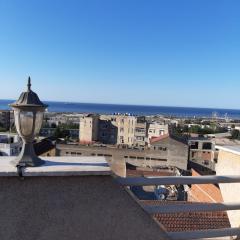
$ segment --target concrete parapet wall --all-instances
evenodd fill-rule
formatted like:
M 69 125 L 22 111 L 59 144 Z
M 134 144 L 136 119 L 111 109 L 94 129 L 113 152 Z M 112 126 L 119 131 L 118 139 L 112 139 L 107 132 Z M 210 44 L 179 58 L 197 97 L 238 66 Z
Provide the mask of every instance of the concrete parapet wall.
M 147 213 L 143 211 L 124 189 L 117 184 L 111 176 L 72 176 L 58 177 L 28 177 L 21 181 L 19 177 L 0 177 L 0 240 L 77 240 L 81 239 L 94 240 L 134 240 L 146 240 L 168 239 L 161 229 Z
M 240 173 L 240 151 L 239 153 L 235 153 L 224 149 L 220 149 L 219 153 L 218 162 L 216 165 L 216 174 L 219 175 L 239 175 Z M 232 183 L 230 184 L 220 184 L 220 187 L 224 202 L 239 202 L 240 198 L 240 183 Z M 232 227 L 240 227 L 240 210 L 235 210 L 237 211 L 228 211 L 228 214 L 230 222 Z

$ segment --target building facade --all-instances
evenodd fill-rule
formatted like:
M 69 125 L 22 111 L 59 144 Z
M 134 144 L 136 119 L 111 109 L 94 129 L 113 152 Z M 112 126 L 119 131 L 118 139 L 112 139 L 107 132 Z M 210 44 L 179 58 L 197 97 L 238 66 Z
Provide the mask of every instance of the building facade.
M 112 123 L 117 127 L 118 131 L 117 144 L 120 145 L 133 146 L 134 144 L 135 130 L 136 122 L 137 120 L 135 116 L 128 116 L 122 115 L 118 115 L 114 117 Z
M 169 133 L 168 128 L 168 124 L 166 124 L 162 122 L 151 122 L 150 124 L 149 122 L 148 132 L 147 137 L 148 135 L 148 142 L 149 144 L 152 138 L 161 136 Z
M 21 151 L 22 143 L 19 136 L 16 134 L 8 134 L 2 133 L 4 134 L 0 134 L 0 156 L 15 156 L 19 155 L 20 151 Z
M 238 146 L 218 146 L 217 144 L 216 148 L 219 150 L 218 161 L 216 165 L 216 175 L 235 175 L 239 176 L 240 170 L 240 147 Z M 225 184 L 219 184 L 224 202 L 238 203 L 239 202 L 240 190 L 240 183 L 227 183 Z M 237 211 L 227 211 L 230 223 L 231 223 L 231 227 L 239 227 L 240 225 L 240 210 L 235 210 Z
M 90 144 L 96 141 L 98 141 L 98 129 L 99 119 L 99 115 L 94 115 L 90 114 L 86 116 L 80 118 L 79 131 L 79 139 L 80 143 L 86 144 Z
M 148 125 L 147 120 L 146 122 L 145 117 L 140 117 L 142 118 L 137 118 L 137 120 L 135 128 L 135 138 L 134 138 L 135 140 L 134 145 L 137 146 L 141 147 L 145 147 L 148 141 L 147 139 Z
M 195 162 L 211 169 L 214 170 L 215 166 L 216 159 L 217 157 L 215 149 L 215 144 L 213 140 L 213 139 L 206 138 L 202 137 L 193 137 L 188 140 L 189 147 L 189 160 Z
M 185 170 L 187 169 L 188 159 L 188 145 L 186 141 L 177 139 L 172 136 L 168 134 L 166 134 L 154 139 L 150 142 L 150 149 L 157 152 L 159 156 L 160 156 L 164 159 L 167 159 L 168 165 L 171 166 L 175 166 L 181 169 Z
M 118 134 L 118 130 L 117 126 L 113 124 L 111 118 L 107 119 L 108 118 L 101 118 L 99 121 L 99 128 L 98 139 L 101 143 L 106 144 L 110 144 L 114 145 L 117 144 Z
M 10 128 L 11 122 L 11 111 L 5 110 L 0 110 L 0 128 L 7 130 Z

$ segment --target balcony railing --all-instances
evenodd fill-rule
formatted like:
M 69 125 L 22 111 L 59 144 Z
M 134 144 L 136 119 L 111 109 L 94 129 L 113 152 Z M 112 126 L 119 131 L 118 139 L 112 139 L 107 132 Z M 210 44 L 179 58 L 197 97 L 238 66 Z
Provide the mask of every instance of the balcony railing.
M 240 183 L 240 175 L 230 176 L 202 176 L 198 177 L 186 176 L 174 176 L 166 177 L 148 178 L 140 177 L 122 178 L 118 177 L 117 180 L 122 186 L 143 186 L 166 185 L 182 185 L 201 184 L 236 183 Z M 221 211 L 240 210 L 240 200 L 239 203 L 208 203 L 204 204 L 194 203 L 187 203 L 183 204 L 179 208 L 179 204 L 175 204 L 160 206 L 148 206 L 141 204 L 143 208 L 150 214 L 165 213 L 197 212 L 206 212 Z M 207 238 L 212 238 L 214 239 L 220 237 L 240 236 L 240 228 L 224 228 L 222 229 L 217 229 L 201 230 L 193 231 L 171 232 L 167 232 L 170 239 L 175 240 L 185 240 Z

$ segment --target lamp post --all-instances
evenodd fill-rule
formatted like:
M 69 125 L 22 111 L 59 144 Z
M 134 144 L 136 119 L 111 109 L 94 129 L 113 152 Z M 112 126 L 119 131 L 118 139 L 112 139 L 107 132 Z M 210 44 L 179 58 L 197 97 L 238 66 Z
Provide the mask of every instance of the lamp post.
M 22 139 L 23 143 L 22 149 L 20 154 L 13 162 L 14 166 L 35 167 L 44 164 L 44 161 L 37 157 L 34 150 L 33 146 L 33 142 L 35 137 L 40 131 L 43 119 L 44 112 L 48 105 L 43 104 L 40 100 L 37 94 L 31 90 L 31 80 L 29 76 L 28 80 L 27 91 L 22 93 L 17 101 L 9 105 L 13 108 L 16 128 L 18 133 Z

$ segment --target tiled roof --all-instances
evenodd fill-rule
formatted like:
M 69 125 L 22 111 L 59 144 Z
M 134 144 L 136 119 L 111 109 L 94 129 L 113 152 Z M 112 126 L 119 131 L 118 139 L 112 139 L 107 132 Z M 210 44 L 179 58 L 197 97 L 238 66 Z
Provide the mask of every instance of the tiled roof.
M 190 231 L 198 230 L 211 229 L 230 228 L 229 220 L 226 212 L 184 212 L 182 213 L 153 214 L 153 217 L 158 221 L 165 227 L 167 231 L 171 232 Z M 190 202 L 167 201 L 149 200 L 151 201 L 141 201 L 143 204 L 152 205 L 177 204 L 181 207 L 181 204 L 192 203 Z M 207 204 L 205 203 L 198 203 L 201 204 Z
M 149 176 L 147 177 L 152 176 L 175 176 L 174 172 L 169 170 L 152 171 L 140 170 L 131 170 L 127 169 L 126 174 L 127 172 L 127 177 L 136 177 Z
M 162 135 L 158 137 L 153 137 L 150 139 L 150 143 L 152 143 L 157 142 L 161 140 L 169 137 L 169 134 L 165 134 L 163 135 Z

